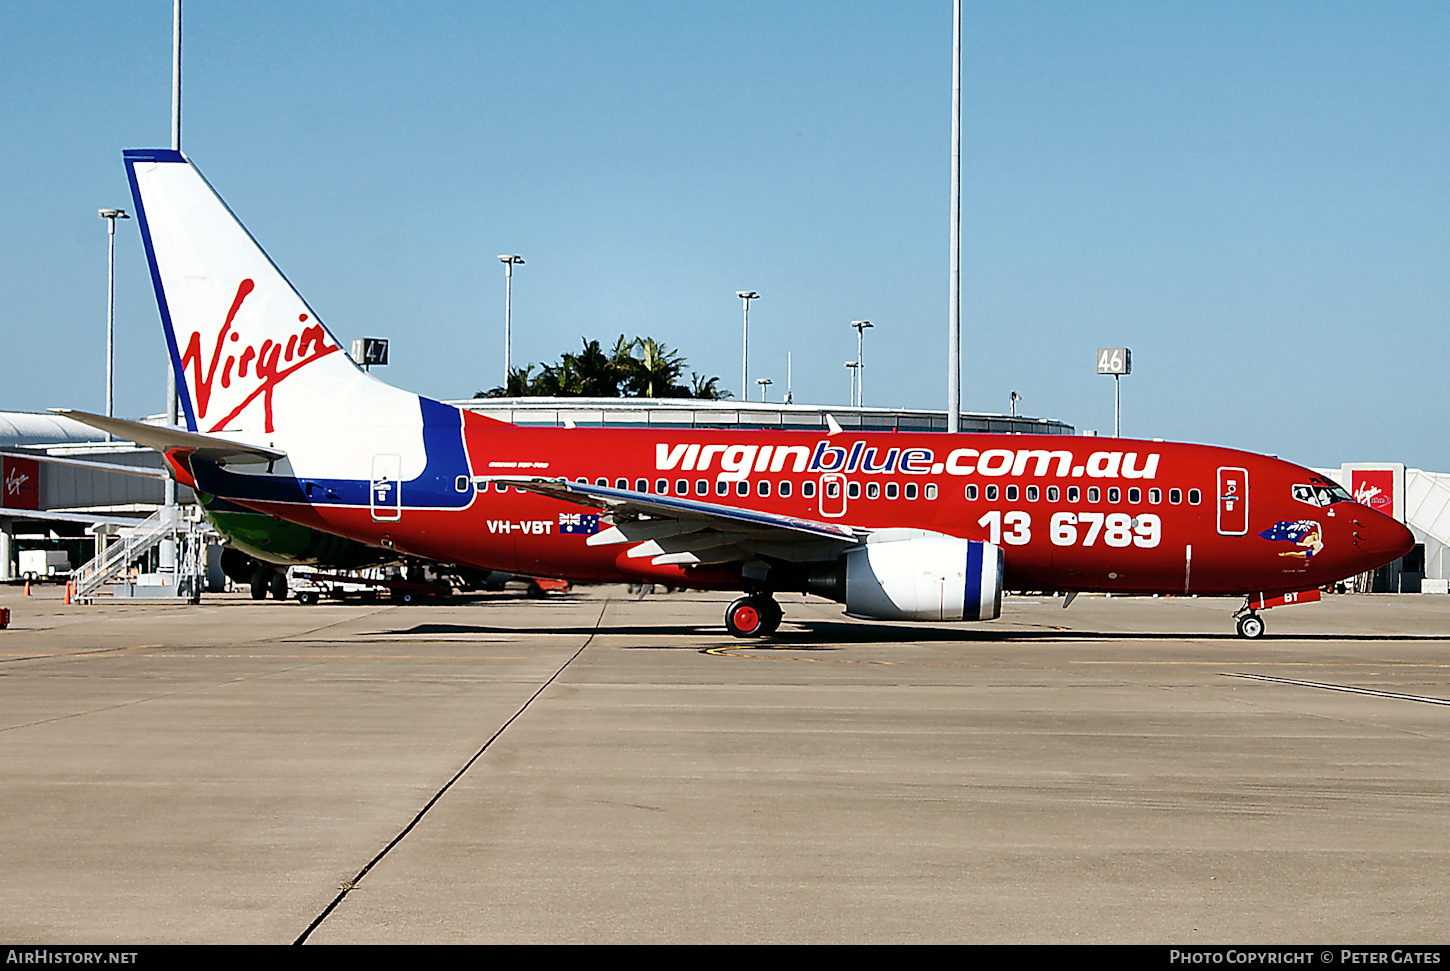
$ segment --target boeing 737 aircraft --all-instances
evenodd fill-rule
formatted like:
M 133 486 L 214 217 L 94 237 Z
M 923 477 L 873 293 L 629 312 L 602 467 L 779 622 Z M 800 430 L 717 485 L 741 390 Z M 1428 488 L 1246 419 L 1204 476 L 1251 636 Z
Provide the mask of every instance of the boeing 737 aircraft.
M 726 611 L 725 624 L 734 636 L 770 635 L 781 621 L 777 591 L 810 592 L 842 602 L 850 616 L 897 621 L 988 620 L 999 616 L 1002 589 L 1239 595 L 1238 633 L 1259 637 L 1265 607 L 1317 599 L 1319 587 L 1393 560 L 1413 547 L 1410 531 L 1307 468 L 1232 449 L 1152 441 L 1026 436 L 714 430 L 527 428 L 502 423 L 391 387 L 359 368 L 187 158 L 174 150 L 132 150 L 124 155 L 187 429 L 159 428 L 70 411 L 66 414 L 165 453 L 176 479 L 236 505 L 391 551 L 485 569 L 583 581 L 647 582 L 744 592 Z

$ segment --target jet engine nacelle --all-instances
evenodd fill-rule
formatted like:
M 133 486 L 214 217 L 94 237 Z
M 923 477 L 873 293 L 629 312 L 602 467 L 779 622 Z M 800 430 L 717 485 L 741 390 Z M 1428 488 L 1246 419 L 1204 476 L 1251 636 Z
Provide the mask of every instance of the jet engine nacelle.
M 882 620 L 949 621 L 996 619 L 1000 614 L 1003 568 L 1003 549 L 993 544 L 944 536 L 919 536 L 915 538 L 871 542 L 844 555 L 844 598 L 847 615 Z

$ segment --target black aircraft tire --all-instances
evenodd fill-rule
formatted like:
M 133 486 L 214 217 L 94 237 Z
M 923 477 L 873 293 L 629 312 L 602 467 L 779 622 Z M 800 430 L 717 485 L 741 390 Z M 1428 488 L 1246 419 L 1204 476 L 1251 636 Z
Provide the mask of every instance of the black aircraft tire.
M 282 572 L 274 572 L 271 577 L 268 584 L 268 589 L 275 601 L 286 601 L 288 592 L 288 584 L 286 574 Z
M 1239 636 L 1248 639 L 1257 639 L 1263 635 L 1265 628 L 1263 618 L 1256 614 L 1249 614 L 1239 618 L 1237 626 L 1237 632 Z
M 267 594 L 270 577 L 266 571 L 260 569 L 253 573 L 250 584 L 250 591 L 251 599 L 260 601 L 265 599 Z
M 727 630 L 732 636 L 743 638 L 764 636 L 768 615 L 757 598 L 749 597 L 742 597 L 731 603 L 724 614 Z

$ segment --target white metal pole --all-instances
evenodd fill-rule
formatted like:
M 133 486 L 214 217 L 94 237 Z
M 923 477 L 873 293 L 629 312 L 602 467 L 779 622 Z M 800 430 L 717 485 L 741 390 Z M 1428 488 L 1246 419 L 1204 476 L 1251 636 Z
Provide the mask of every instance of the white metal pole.
M 951 181 L 951 206 L 949 307 L 947 432 L 959 432 L 961 403 L 960 368 L 960 215 L 961 175 L 960 169 L 961 141 L 961 0 L 955 0 L 954 9 L 952 123 Z
M 182 5 L 181 0 L 174 0 L 173 11 L 172 103 L 171 122 L 171 147 L 173 151 L 181 151 L 181 87 Z M 177 389 L 177 380 L 171 356 L 168 352 L 167 379 L 167 421 L 173 427 L 177 425 L 179 408 Z M 172 507 L 177 506 L 177 493 L 175 480 L 169 476 L 165 481 L 165 506 Z M 161 554 L 163 567 L 175 567 L 175 543 L 164 543 Z
M 108 418 L 113 417 L 114 312 L 114 254 L 115 216 L 107 217 L 108 227 L 108 287 L 107 310 L 106 363 L 106 408 L 105 413 Z M 113 436 L 107 431 L 106 440 L 111 441 Z
M 748 310 L 750 298 L 743 296 L 742 349 L 742 399 L 748 399 Z
M 512 261 L 505 261 L 506 275 L 505 339 L 504 360 L 504 380 L 505 394 L 507 394 L 507 386 L 511 369 L 511 281 Z
M 1115 384 L 1114 428 L 1114 438 L 1120 437 L 1120 375 L 1114 374 Z

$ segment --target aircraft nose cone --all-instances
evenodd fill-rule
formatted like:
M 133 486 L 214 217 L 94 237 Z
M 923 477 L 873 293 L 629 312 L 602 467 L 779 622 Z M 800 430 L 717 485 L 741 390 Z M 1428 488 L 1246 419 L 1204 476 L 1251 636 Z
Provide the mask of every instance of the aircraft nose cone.
M 1359 544 L 1361 549 L 1380 558 L 1381 563 L 1401 557 L 1411 551 L 1415 544 L 1414 536 L 1408 528 L 1393 518 L 1375 510 L 1365 509 L 1354 517 L 1358 524 L 1356 531 L 1360 537 Z

